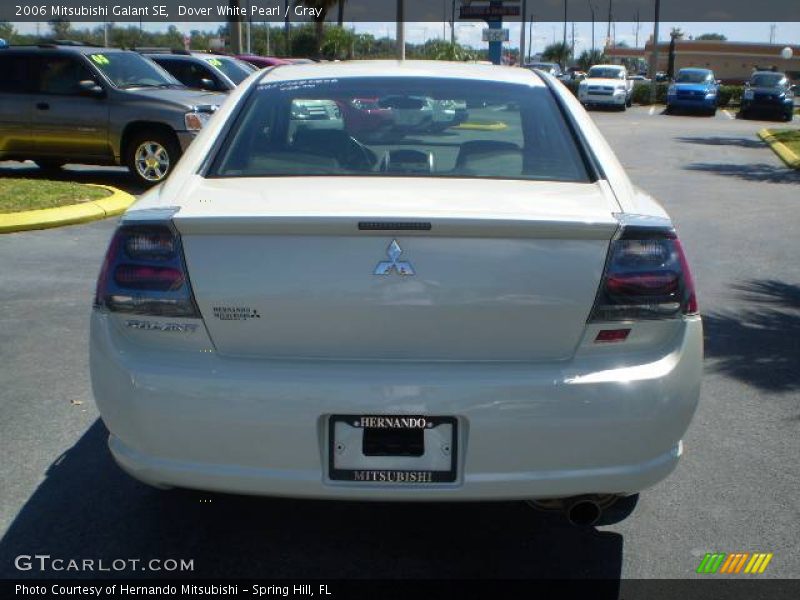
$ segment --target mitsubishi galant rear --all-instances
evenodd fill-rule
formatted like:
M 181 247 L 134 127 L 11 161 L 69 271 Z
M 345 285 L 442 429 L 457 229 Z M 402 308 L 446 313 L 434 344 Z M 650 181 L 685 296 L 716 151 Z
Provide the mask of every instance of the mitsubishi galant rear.
M 633 186 L 595 126 L 573 96 L 550 76 L 525 69 L 463 64 L 375 62 L 280 66 L 251 76 L 212 119 L 165 183 L 146 194 L 126 212 L 110 243 L 98 281 L 91 331 L 91 374 L 96 401 L 110 433 L 110 450 L 122 469 L 150 485 L 275 496 L 375 500 L 536 500 L 540 506 L 581 506 L 586 521 L 594 521 L 602 508 L 664 480 L 681 459 L 683 438 L 698 402 L 702 356 L 702 328 L 689 265 L 669 217 L 656 201 Z M 433 106 L 459 106 L 460 116 L 448 125 L 434 118 Z M 382 118 L 357 115 L 362 98 L 377 98 Z

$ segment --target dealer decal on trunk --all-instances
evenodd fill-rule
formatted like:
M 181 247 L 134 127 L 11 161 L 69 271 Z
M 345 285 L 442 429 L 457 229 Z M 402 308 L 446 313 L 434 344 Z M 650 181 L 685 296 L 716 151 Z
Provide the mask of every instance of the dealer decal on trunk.
M 251 307 L 225 306 L 213 306 L 212 309 L 213 315 L 220 320 L 238 320 L 236 321 L 260 318 L 262 317 L 257 310 Z

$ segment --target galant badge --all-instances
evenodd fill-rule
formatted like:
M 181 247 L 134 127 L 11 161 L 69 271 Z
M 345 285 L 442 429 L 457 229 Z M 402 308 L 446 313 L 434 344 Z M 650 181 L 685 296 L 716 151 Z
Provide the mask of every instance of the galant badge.
M 397 241 L 393 240 L 387 249 L 388 261 L 383 261 L 379 262 L 374 271 L 374 275 L 388 275 L 394 270 L 398 275 L 405 276 L 411 276 L 415 275 L 414 269 L 410 262 L 398 260 L 403 252 Z

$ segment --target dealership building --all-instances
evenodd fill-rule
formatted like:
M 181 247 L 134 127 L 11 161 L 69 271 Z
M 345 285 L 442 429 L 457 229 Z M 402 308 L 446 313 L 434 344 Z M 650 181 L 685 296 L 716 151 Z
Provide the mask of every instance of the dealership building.
M 773 69 L 787 73 L 792 80 L 800 82 L 800 45 L 788 45 L 793 51 L 792 58 L 784 59 L 781 54 L 787 44 L 773 44 L 700 40 L 675 40 L 675 72 L 681 68 L 692 67 L 708 68 L 713 70 L 717 78 L 726 83 L 743 83 L 755 69 L 768 70 Z M 630 64 L 643 61 L 649 65 L 653 50 L 652 39 L 645 44 L 644 48 L 635 48 L 615 46 L 607 46 L 604 51 L 612 62 Z M 668 65 L 670 41 L 658 43 L 658 71 L 667 71 Z

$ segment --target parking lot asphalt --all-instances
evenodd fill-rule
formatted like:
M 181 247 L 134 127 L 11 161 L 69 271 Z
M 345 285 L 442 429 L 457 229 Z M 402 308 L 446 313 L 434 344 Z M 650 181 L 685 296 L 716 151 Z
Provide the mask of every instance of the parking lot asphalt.
M 674 475 L 642 495 L 635 513 L 622 523 L 590 530 L 573 529 L 559 518 L 536 513 L 522 503 L 428 504 L 365 504 L 300 501 L 152 490 L 125 476 L 111 461 L 89 387 L 87 357 L 89 305 L 101 259 L 115 221 L 0 236 L 0 534 L 0 578 L 43 575 L 14 569 L 16 555 L 41 553 L 64 558 L 193 558 L 197 577 L 554 577 L 691 578 L 705 552 L 774 552 L 774 557 L 763 577 L 800 577 L 800 461 L 800 243 L 800 172 L 789 171 L 755 134 L 769 123 L 737 120 L 720 111 L 716 117 L 668 116 L 640 106 L 623 113 L 598 111 L 591 113 L 635 182 L 661 200 L 673 217 L 693 268 L 706 328 L 706 369 L 700 407 L 686 438 L 685 456 Z M 126 576 L 160 575 L 125 571 Z M 77 575 L 49 572 L 44 576 Z

